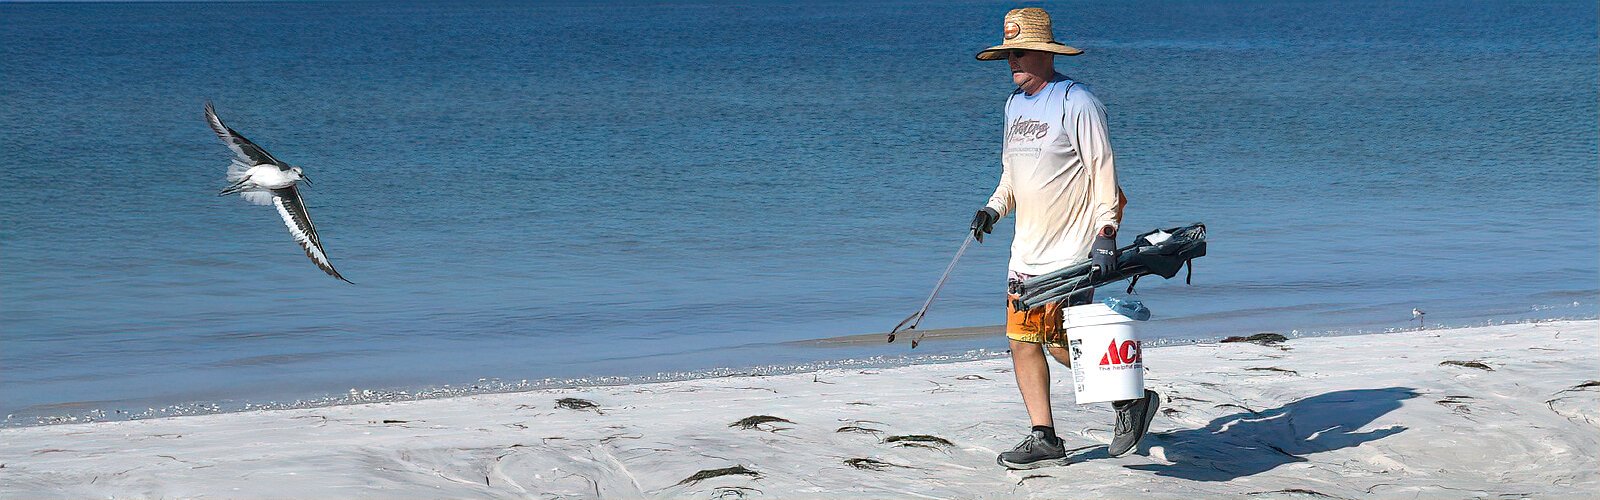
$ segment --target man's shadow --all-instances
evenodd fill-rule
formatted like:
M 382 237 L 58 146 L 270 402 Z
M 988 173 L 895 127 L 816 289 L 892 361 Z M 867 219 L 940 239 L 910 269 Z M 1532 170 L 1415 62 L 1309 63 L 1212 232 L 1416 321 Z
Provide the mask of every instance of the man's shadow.
M 1162 446 L 1171 465 L 1146 464 L 1125 466 L 1132 469 L 1154 472 L 1158 475 L 1200 481 L 1226 481 L 1267 471 L 1288 463 L 1306 461 L 1305 455 L 1354 446 L 1386 437 L 1407 430 L 1402 425 L 1364 432 L 1355 432 L 1381 416 L 1400 407 L 1402 401 L 1420 395 L 1412 388 L 1390 388 L 1335 391 L 1295 401 L 1278 408 L 1253 412 L 1248 410 L 1212 420 L 1206 427 L 1146 436 L 1141 447 Z

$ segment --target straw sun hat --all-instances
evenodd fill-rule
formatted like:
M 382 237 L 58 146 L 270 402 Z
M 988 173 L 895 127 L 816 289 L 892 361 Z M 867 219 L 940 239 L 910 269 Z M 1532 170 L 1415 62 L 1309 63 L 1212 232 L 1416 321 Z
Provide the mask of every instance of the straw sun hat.
M 1006 60 L 1005 50 L 1015 49 L 1041 51 L 1070 56 L 1082 54 L 1082 50 L 1057 42 L 1054 38 L 1049 14 L 1041 8 L 1030 7 L 1010 10 L 1004 18 L 1003 43 L 980 51 L 975 57 L 979 60 Z

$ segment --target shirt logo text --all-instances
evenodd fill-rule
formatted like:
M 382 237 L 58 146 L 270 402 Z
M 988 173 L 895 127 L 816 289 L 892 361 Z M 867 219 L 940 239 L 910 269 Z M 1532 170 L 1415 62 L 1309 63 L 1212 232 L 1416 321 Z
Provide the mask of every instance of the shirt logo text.
M 1046 136 L 1050 130 L 1049 123 L 1036 120 L 1025 120 L 1020 116 L 1013 121 L 1009 127 L 1008 135 L 1010 142 L 1026 142 L 1040 139 Z

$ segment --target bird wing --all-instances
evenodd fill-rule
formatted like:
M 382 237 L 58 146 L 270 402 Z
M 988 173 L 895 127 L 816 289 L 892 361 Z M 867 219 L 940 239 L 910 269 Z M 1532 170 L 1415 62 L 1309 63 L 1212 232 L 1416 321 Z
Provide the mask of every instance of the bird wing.
M 250 166 L 265 164 L 271 164 L 284 168 L 288 168 L 269 153 L 232 129 L 225 126 L 215 112 L 211 103 L 207 102 L 205 106 L 205 113 L 210 127 L 237 156 L 243 162 Z
M 349 283 L 353 284 L 336 270 L 328 259 L 312 222 L 297 189 L 293 184 L 286 188 L 272 190 L 273 201 L 290 233 L 306 254 L 319 268 L 329 275 Z

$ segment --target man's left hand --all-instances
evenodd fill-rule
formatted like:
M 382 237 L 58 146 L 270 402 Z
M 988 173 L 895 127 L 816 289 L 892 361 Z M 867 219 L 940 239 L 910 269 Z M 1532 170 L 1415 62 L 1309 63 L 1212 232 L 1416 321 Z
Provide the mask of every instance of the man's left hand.
M 1118 268 L 1119 253 L 1116 244 L 1116 228 L 1112 226 L 1104 226 L 1096 235 L 1090 251 L 1091 262 L 1096 268 L 1095 272 L 1097 278 L 1112 275 Z

